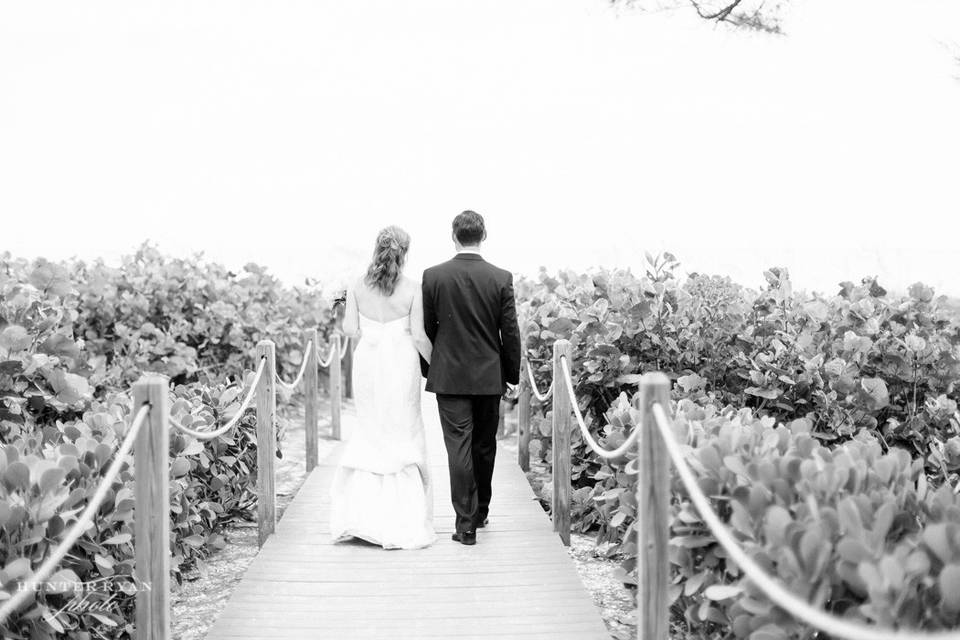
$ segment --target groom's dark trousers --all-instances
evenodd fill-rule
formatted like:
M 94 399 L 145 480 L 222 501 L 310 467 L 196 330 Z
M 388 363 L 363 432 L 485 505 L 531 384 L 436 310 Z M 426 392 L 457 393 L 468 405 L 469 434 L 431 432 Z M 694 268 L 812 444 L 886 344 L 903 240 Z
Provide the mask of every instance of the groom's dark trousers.
M 470 531 L 488 515 L 492 491 L 491 485 L 496 451 L 496 438 L 499 422 L 500 395 L 485 395 L 465 396 L 437 394 L 437 400 L 448 458 L 452 499 L 456 516 L 456 531 Z
M 456 514 L 457 532 L 471 531 L 487 516 L 491 499 L 491 483 L 495 458 L 500 399 L 508 383 L 517 384 L 519 380 L 520 354 L 520 339 L 513 288 L 512 274 L 489 263 L 476 253 L 460 253 L 453 259 L 424 271 L 422 286 L 425 330 L 434 346 L 429 367 L 422 363 L 427 380 L 425 389 L 436 394 L 449 464 L 452 503 Z

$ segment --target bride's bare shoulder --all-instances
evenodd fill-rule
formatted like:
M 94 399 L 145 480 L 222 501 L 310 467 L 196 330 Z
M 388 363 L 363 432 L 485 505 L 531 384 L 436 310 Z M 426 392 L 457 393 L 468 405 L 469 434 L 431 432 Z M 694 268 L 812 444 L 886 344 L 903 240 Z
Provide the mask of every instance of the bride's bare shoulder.
M 364 276 L 359 276 L 351 282 L 350 287 L 356 293 L 360 293 L 368 289 Z
M 421 285 L 420 281 L 410 277 L 406 275 L 402 275 L 399 281 L 401 287 L 404 291 L 411 292 L 417 290 Z

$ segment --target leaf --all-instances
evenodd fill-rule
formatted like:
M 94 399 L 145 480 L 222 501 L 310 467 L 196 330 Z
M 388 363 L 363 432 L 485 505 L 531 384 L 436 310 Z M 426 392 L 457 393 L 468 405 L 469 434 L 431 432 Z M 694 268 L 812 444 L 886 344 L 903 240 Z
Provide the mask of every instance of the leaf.
M 111 627 L 115 627 L 119 625 L 113 618 L 99 613 L 89 612 L 85 612 L 86 614 L 91 616 L 101 623 Z
M 690 374 L 678 377 L 677 382 L 683 389 L 685 393 L 689 393 L 697 389 L 702 389 L 706 384 L 707 380 L 699 375 L 697 374 Z
M 751 386 L 744 389 L 744 392 L 750 395 L 771 399 L 775 399 L 780 396 L 781 392 L 778 388 L 762 388 Z
M 190 463 L 186 458 L 178 457 L 173 462 L 171 465 L 171 473 L 174 478 L 180 477 L 187 474 L 190 470 Z
M 696 594 L 698 590 L 699 590 L 708 574 L 708 571 L 702 571 L 686 579 L 683 590 L 683 594 L 689 596 Z
M 621 350 L 614 345 L 606 343 L 599 343 L 589 349 L 588 354 L 589 358 L 618 358 L 621 354 Z
M 956 564 L 947 564 L 942 570 L 938 578 L 938 582 L 941 598 L 941 604 L 948 613 L 955 613 L 960 611 L 960 565 Z
M 66 404 L 74 404 L 84 400 L 88 400 L 92 398 L 92 390 L 87 379 L 79 375 L 57 369 L 45 375 L 57 394 L 57 399 Z
M 953 559 L 953 552 L 948 537 L 947 523 L 935 523 L 926 527 L 922 534 L 923 541 L 932 552 L 945 564 L 950 563 Z
M 54 264 L 43 258 L 38 258 L 35 264 L 36 265 L 29 275 L 29 282 L 38 289 L 52 295 L 59 296 L 65 296 L 71 291 L 71 285 L 68 273 L 64 267 L 58 264 Z
M 24 327 L 17 325 L 9 325 L 0 332 L 0 347 L 4 348 L 8 353 L 17 352 L 27 348 L 32 342 L 32 338 Z
M 698 548 L 708 546 L 713 544 L 717 541 L 711 536 L 698 536 L 692 535 L 690 536 L 675 536 L 670 539 L 670 544 L 684 548 Z
M 576 327 L 574 322 L 567 318 L 558 318 L 554 320 L 546 327 L 548 331 L 557 334 L 561 334 L 569 332 Z
M 766 510 L 764 526 L 764 532 L 768 543 L 782 544 L 787 526 L 793 522 L 793 518 L 785 508 L 779 505 L 773 505 Z
M 103 541 L 103 544 L 108 545 L 116 545 L 128 543 L 132 541 L 132 535 L 129 533 L 121 533 L 114 535 Z
M 81 356 L 81 351 L 76 342 L 69 337 L 58 333 L 52 335 L 41 344 L 38 349 L 41 353 L 63 357 L 78 358 Z
M 13 375 L 23 370 L 23 365 L 21 361 L 17 360 L 8 360 L 6 361 L 0 362 L 0 374 L 9 375 Z
M 779 626 L 773 623 L 764 625 L 750 634 L 749 640 L 787 640 L 788 637 L 786 632 Z
M 735 597 L 742 593 L 742 588 L 738 585 L 710 585 L 704 591 L 704 596 L 710 600 L 719 601 Z
M 45 591 L 49 593 L 62 593 L 73 592 L 80 586 L 81 582 L 79 578 L 75 572 L 69 569 L 60 569 L 49 577 L 45 582 Z
M 863 531 L 863 525 L 859 510 L 855 500 L 850 495 L 838 501 L 837 510 L 842 533 L 852 534 L 859 537 Z
M 184 542 L 189 545 L 195 547 L 202 547 L 205 541 L 205 537 L 198 535 L 192 535 L 183 539 Z
M 926 347 L 926 342 L 923 338 L 913 334 L 909 334 L 904 339 L 906 345 L 909 350 L 915 353 L 921 353 Z
M 860 541 L 850 536 L 845 536 L 837 545 L 837 551 L 841 558 L 846 561 L 854 564 L 858 564 L 863 561 L 871 560 L 873 555 L 865 545 Z
M 870 409 L 876 411 L 884 408 L 889 405 L 889 393 L 885 382 L 879 378 L 863 378 L 860 382 L 861 392 L 861 397 Z
M 204 444 L 199 440 L 195 439 L 191 439 L 188 443 L 184 450 L 180 452 L 180 455 L 185 456 L 196 455 L 202 453 L 204 450 Z
M 908 292 L 911 297 L 921 302 L 931 302 L 934 296 L 934 289 L 925 285 L 920 282 L 916 282 L 908 288 Z
M 3 569 L 3 573 L 9 582 L 27 575 L 31 572 L 31 564 L 29 558 L 18 557 L 13 560 L 8 562 Z
M 40 480 L 39 485 L 41 492 L 49 492 L 55 489 L 60 489 L 66 476 L 66 472 L 62 467 L 47 468 L 42 474 Z
M 12 489 L 27 490 L 30 486 L 30 468 L 23 461 L 18 460 L 9 463 L 3 474 L 3 479 L 5 484 Z

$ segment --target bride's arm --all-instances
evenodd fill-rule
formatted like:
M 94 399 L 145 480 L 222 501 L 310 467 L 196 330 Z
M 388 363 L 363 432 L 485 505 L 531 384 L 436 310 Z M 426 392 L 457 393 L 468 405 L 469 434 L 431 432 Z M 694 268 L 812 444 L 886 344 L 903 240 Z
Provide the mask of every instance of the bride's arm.
M 415 288 L 414 298 L 411 311 L 411 334 L 416 347 L 419 352 L 425 361 L 429 364 L 431 359 L 432 351 L 432 344 L 426 334 L 424 327 L 424 321 L 423 304 L 421 287 L 417 284 Z
M 343 333 L 349 338 L 355 338 L 359 336 L 359 315 L 355 289 L 356 288 L 352 286 L 347 289 L 346 297 L 346 301 L 342 326 Z

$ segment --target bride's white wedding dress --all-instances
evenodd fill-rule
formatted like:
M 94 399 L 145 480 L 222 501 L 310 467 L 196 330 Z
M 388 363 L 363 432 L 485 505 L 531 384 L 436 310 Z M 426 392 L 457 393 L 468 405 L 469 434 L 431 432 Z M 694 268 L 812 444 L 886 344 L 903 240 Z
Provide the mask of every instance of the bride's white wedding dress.
M 387 548 L 418 548 L 432 544 L 437 538 L 433 525 L 433 501 L 421 408 L 421 376 L 419 356 L 410 333 L 410 315 L 382 323 L 359 314 L 360 338 L 353 355 L 352 381 L 357 418 L 356 427 L 345 447 L 332 481 L 330 528 L 335 542 L 357 537 Z

